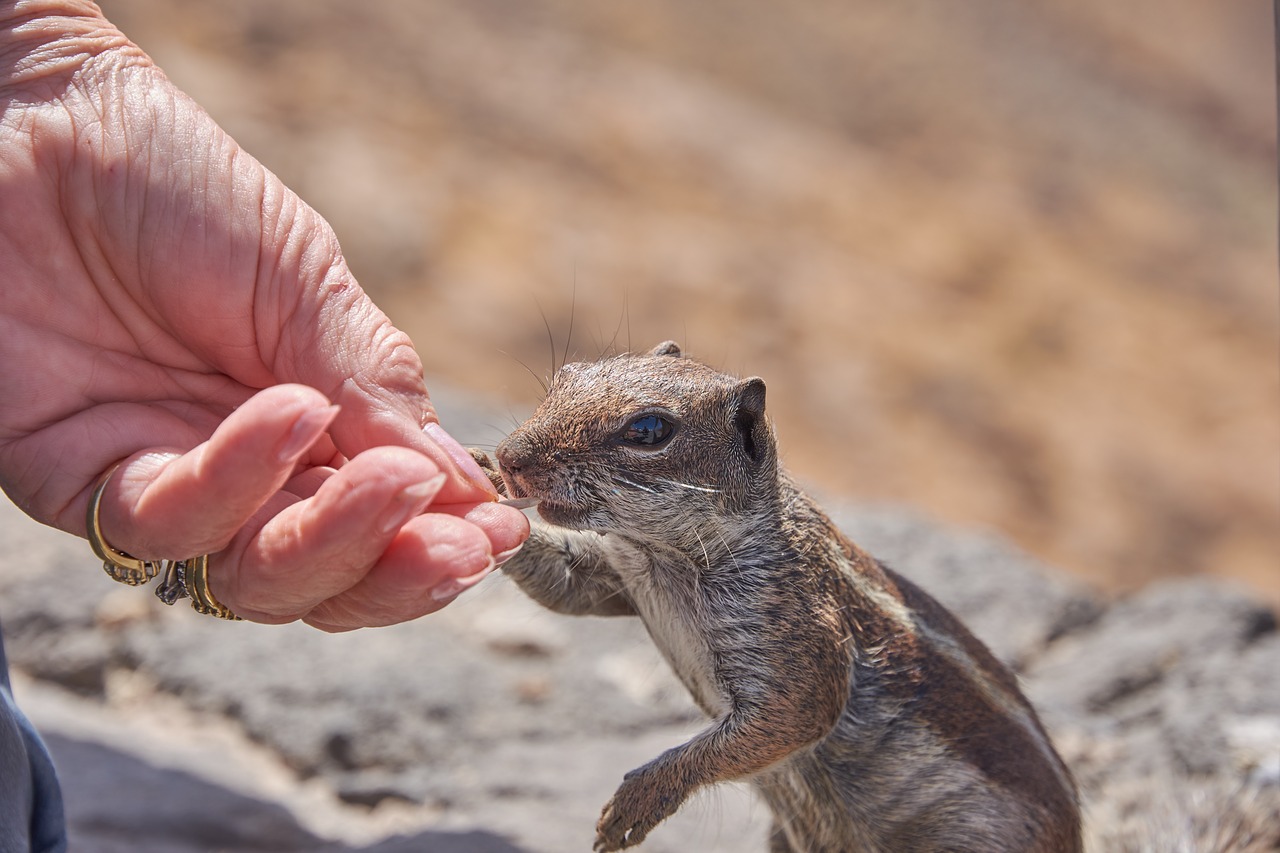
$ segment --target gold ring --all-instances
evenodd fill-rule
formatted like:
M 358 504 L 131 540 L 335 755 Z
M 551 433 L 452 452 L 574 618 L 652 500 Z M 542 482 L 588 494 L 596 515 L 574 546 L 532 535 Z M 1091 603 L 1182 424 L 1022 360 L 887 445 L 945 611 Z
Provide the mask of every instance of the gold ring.
M 179 562 L 186 565 L 180 569 L 187 594 L 192 599 L 192 606 L 197 612 L 232 621 L 241 621 L 241 618 L 216 599 L 209 586 L 207 573 L 208 567 L 208 555 L 202 555 Z
M 182 560 L 164 561 L 142 560 L 109 545 L 103 536 L 100 523 L 100 503 L 108 481 L 117 468 L 118 463 L 105 473 L 93 492 L 87 512 L 86 525 L 87 537 L 94 553 L 102 560 L 105 572 L 114 580 L 132 586 L 144 585 L 162 572 L 166 575 L 154 592 L 160 600 L 171 606 L 178 598 L 189 597 L 195 610 L 200 613 L 228 620 L 241 621 L 240 617 L 218 601 L 208 586 L 208 554 Z
M 87 537 L 93 551 L 103 562 L 103 568 L 112 579 L 131 586 L 143 585 L 160 572 L 161 566 L 158 562 L 138 559 L 127 553 L 113 548 L 104 539 L 100 523 L 100 503 L 107 484 L 119 465 L 113 466 L 103 475 L 93 493 L 88 507 L 86 523 Z

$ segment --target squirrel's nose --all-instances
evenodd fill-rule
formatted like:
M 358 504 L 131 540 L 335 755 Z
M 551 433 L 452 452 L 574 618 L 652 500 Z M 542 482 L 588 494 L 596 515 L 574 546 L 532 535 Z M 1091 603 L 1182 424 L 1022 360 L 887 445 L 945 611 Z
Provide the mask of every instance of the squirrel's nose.
M 517 434 L 512 434 L 500 443 L 495 452 L 495 456 L 501 469 L 512 474 L 518 474 L 528 466 L 532 451 L 528 441 Z

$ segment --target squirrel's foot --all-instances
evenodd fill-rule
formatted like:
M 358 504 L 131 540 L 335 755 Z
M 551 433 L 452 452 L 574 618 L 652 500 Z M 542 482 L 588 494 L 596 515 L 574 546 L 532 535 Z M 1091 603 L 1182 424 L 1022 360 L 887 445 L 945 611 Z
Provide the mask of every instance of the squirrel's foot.
M 671 778 L 670 768 L 654 763 L 630 772 L 603 811 L 597 826 L 597 837 L 593 849 L 599 853 L 609 853 L 639 844 L 655 826 L 677 810 L 688 794 L 688 790 Z
M 491 457 L 487 452 L 476 448 L 469 448 L 468 450 L 473 459 L 477 462 L 499 494 L 504 497 L 508 496 L 505 483 L 500 473 L 495 466 Z

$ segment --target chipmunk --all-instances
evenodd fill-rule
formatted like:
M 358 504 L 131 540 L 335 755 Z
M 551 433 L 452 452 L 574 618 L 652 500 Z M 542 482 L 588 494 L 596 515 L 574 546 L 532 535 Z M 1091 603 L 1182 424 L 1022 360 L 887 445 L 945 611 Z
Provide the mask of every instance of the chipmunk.
M 1010 671 L 950 613 L 927 594 L 853 545 L 780 466 L 761 378 L 735 379 L 685 356 L 669 341 L 647 353 L 561 367 L 533 416 L 497 446 L 497 470 L 478 452 L 500 490 L 510 497 L 536 499 L 540 518 L 523 549 L 502 568 L 532 599 L 561 614 L 637 616 L 712 726 L 627 775 L 598 820 L 595 850 L 611 852 L 636 845 L 700 787 L 738 778 L 752 783 L 772 810 L 771 853 L 891 852 L 1076 853 L 1083 848 L 1076 784 Z

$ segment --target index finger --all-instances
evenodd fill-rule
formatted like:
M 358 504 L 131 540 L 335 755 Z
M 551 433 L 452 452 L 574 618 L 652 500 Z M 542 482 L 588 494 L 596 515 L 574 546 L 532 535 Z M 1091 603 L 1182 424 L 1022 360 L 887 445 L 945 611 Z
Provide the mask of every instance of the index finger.
M 408 336 L 394 326 L 344 270 L 350 284 L 343 290 L 329 292 L 315 308 L 318 316 L 317 327 L 328 332 L 315 342 L 317 351 L 292 359 L 287 372 L 297 374 L 298 381 L 323 389 L 332 389 L 327 396 L 342 409 L 331 430 L 335 446 L 348 459 L 374 447 L 391 445 L 411 448 L 429 457 L 448 477 L 437 500 L 442 503 L 473 503 L 497 500 L 496 490 L 467 451 L 442 428 L 428 394 L 420 360 Z

